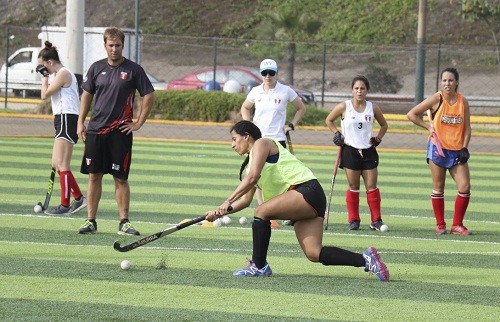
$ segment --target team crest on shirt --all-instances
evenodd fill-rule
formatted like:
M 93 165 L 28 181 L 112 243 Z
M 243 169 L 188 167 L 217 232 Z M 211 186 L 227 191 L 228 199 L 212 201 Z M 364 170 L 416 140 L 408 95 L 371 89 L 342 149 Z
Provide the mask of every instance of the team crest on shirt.
M 370 115 L 365 115 L 365 121 L 369 123 L 373 122 L 372 121 L 372 116 Z
M 124 80 L 128 78 L 128 73 L 126 72 L 121 72 L 120 75 L 120 79 Z
M 281 99 L 280 98 L 276 98 L 274 99 L 275 103 L 275 104 L 279 105 L 281 103 Z

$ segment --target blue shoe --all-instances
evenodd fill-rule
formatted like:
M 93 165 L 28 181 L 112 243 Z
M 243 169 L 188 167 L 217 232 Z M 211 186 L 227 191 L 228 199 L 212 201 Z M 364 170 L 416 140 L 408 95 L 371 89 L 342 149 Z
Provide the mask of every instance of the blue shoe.
M 377 220 L 379 221 L 372 222 L 370 225 L 370 229 L 380 231 L 381 226 L 384 225 L 382 221 L 383 220 Z
M 263 268 L 259 269 L 257 268 L 252 260 L 249 260 L 249 263 L 247 267 L 241 269 L 234 272 L 233 273 L 234 276 L 251 277 L 268 277 L 272 275 L 272 271 L 268 263 L 266 261 L 266 265 Z
M 363 252 L 363 256 L 365 260 L 365 271 L 375 274 L 380 281 L 389 281 L 389 271 L 386 266 L 381 260 L 379 255 L 377 251 L 374 247 L 369 247 Z
M 360 222 L 358 221 L 353 221 L 349 223 L 348 229 L 351 230 L 359 230 L 360 226 Z

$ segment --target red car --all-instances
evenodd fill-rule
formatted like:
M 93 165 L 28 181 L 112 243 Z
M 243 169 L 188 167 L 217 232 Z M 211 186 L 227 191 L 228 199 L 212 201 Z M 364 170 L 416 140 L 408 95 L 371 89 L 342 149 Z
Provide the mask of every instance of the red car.
M 214 67 L 210 66 L 195 71 L 180 78 L 168 82 L 167 86 L 167 90 L 187 90 L 202 89 L 206 88 L 220 90 L 228 80 L 236 80 L 241 86 L 241 93 L 247 93 L 254 87 L 262 83 L 262 78 L 258 70 L 240 66 L 217 66 L 215 80 L 217 84 L 213 86 L 213 75 Z M 315 103 L 315 95 L 310 91 L 293 88 L 305 103 Z

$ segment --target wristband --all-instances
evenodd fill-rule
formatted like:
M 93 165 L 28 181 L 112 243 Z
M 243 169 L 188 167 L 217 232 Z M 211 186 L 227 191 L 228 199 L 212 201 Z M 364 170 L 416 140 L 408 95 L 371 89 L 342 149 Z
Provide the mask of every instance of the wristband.
M 294 125 L 293 123 L 289 123 L 288 125 L 289 129 L 290 127 L 293 132 L 295 130 Z

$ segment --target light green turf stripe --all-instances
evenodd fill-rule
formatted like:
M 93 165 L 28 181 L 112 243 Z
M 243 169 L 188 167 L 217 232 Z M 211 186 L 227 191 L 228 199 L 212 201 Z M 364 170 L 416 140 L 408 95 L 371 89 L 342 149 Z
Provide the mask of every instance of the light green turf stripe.
M 120 283 L 79 279 L 47 278 L 3 276 L 0 280 L 0 286 L 4 298 L 63 301 L 73 301 L 77 298 L 80 303 L 119 304 L 139 307 L 143 306 L 148 307 L 184 309 L 188 303 L 205 312 L 227 312 L 238 313 L 244 309 L 246 314 L 265 314 L 271 317 L 298 317 L 306 320 L 311 317 L 327 319 L 356 320 L 389 320 L 395 316 L 402 320 L 413 320 L 417 317 L 423 320 L 435 320 L 437 311 L 442 313 L 442 303 L 434 303 L 426 301 L 413 301 L 378 298 L 375 305 L 369 305 L 369 314 L 360 314 L 359 303 L 371 303 L 374 299 L 359 297 L 354 302 L 350 296 L 307 294 L 258 290 L 258 298 L 266 301 L 266 307 L 271 308 L 262 313 L 262 302 L 256 299 L 255 290 L 230 289 L 221 289 L 214 287 L 200 287 L 160 284 L 147 284 L 128 282 Z M 446 305 L 447 311 L 453 312 L 453 320 L 469 319 L 483 321 L 497 318 L 500 311 L 499 306 L 488 306 L 486 301 L 484 306 L 452 303 Z M 282 310 L 283 303 L 309 303 L 316 303 L 310 306 L 287 306 L 287 310 Z M 33 292 L 33 289 L 41 289 L 43 293 Z M 137 299 L 147 299 L 147 301 L 137 301 Z M 57 285 L 57 287 L 46 287 L 51 285 Z

